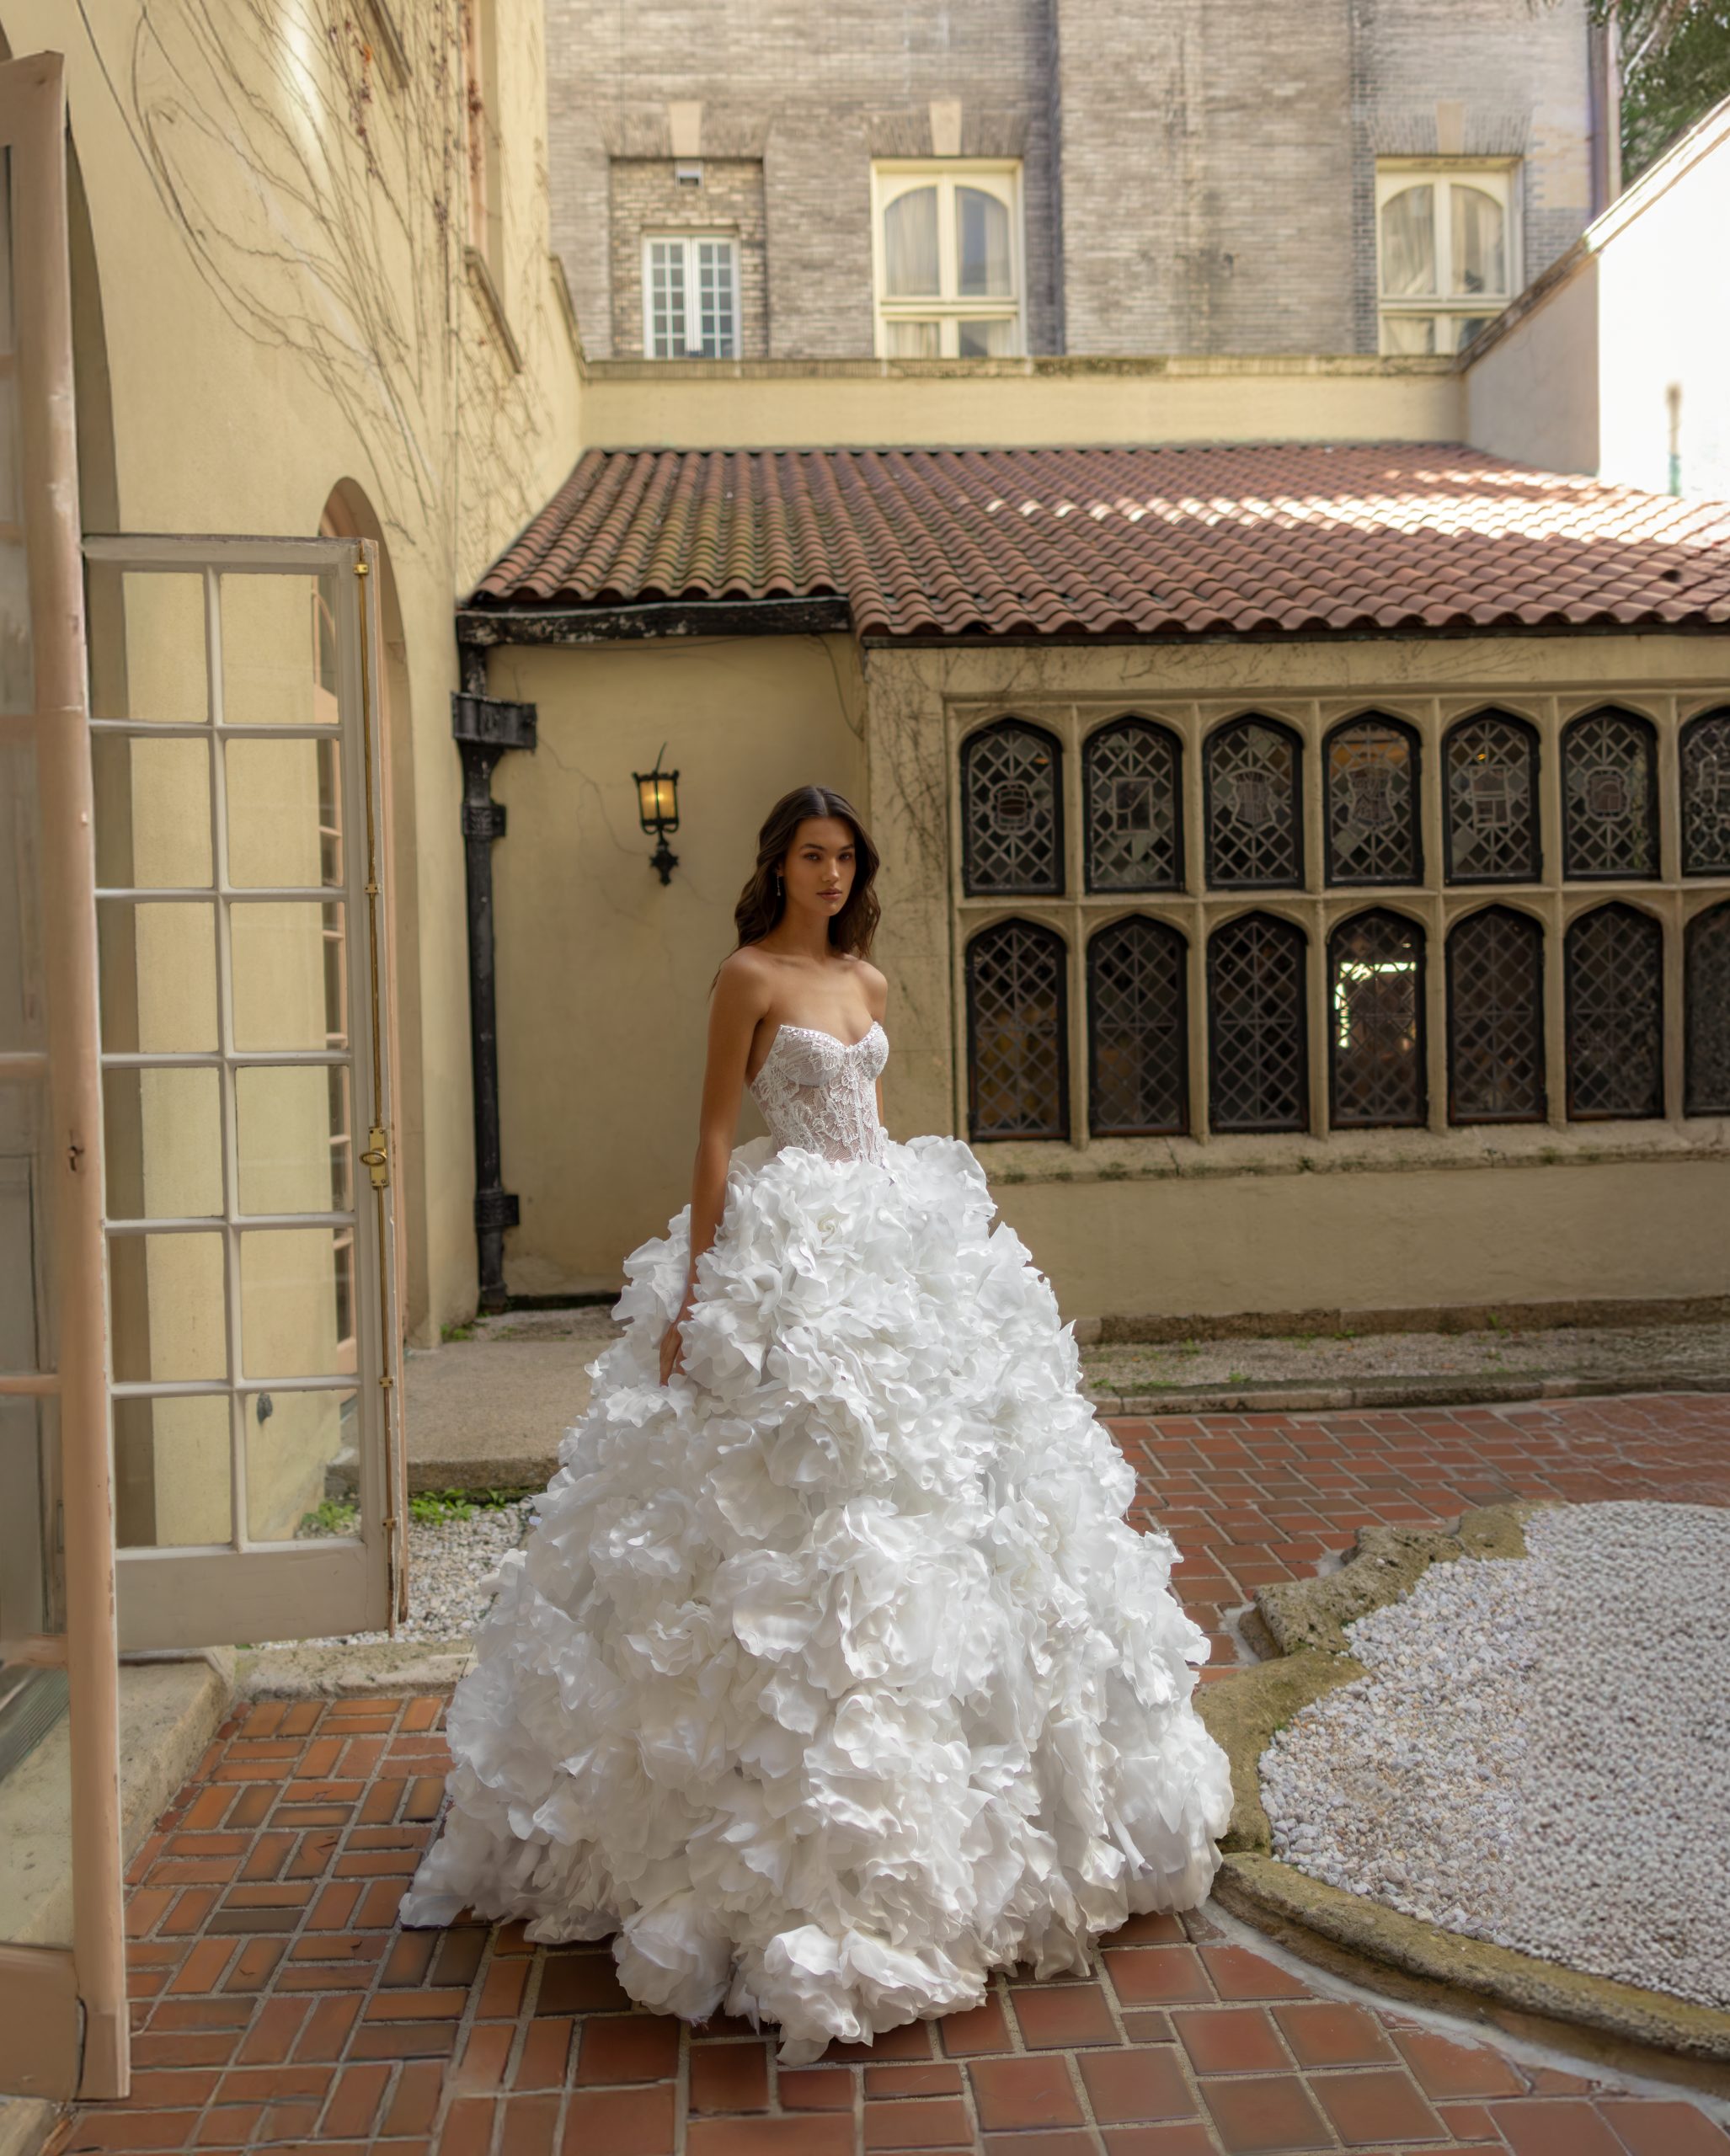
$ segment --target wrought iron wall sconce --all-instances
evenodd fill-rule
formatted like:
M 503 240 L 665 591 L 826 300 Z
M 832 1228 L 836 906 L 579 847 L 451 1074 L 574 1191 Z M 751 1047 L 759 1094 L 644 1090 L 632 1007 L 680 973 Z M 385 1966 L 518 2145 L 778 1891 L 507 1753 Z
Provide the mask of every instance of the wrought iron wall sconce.
M 658 844 L 649 864 L 658 872 L 663 886 L 670 885 L 672 869 L 679 864 L 679 858 L 667 845 L 667 835 L 678 829 L 677 783 L 680 773 L 665 771 L 659 768 L 665 745 L 665 742 L 650 774 L 633 773 L 638 791 L 640 825 L 644 833 L 655 836 Z

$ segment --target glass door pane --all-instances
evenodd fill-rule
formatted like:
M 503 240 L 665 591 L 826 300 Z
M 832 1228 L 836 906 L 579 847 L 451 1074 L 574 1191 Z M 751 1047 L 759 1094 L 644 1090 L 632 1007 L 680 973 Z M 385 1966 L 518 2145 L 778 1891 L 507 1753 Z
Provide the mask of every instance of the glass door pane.
M 358 1171 L 362 1155 L 389 1173 L 376 840 L 381 826 L 366 549 L 349 541 L 138 541 L 90 542 L 93 576 L 120 577 L 130 595 L 102 661 L 112 715 L 97 721 L 102 963 L 122 1641 L 131 1646 L 248 1641 L 380 1628 L 388 1621 L 391 1572 L 387 1525 L 396 1349 L 387 1288 L 388 1196 Z M 359 1520 L 338 1536 L 312 1534 L 330 1471 L 346 1454 L 359 1470 Z M 196 579 L 200 606 L 190 613 L 179 589 Z

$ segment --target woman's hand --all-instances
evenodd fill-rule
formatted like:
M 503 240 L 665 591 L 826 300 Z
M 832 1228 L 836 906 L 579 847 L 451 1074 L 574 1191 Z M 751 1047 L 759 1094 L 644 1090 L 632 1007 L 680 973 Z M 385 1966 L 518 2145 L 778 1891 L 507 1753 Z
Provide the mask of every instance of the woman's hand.
M 682 1369 L 682 1332 L 683 1312 L 681 1316 L 670 1323 L 662 1336 L 659 1352 L 659 1380 L 663 1388 L 668 1384 L 671 1374 L 675 1369 Z
M 690 1315 L 695 1296 L 694 1283 L 688 1278 L 679 1310 L 663 1334 L 659 1351 L 660 1383 L 665 1388 L 675 1369 L 682 1370 L 682 1326 Z

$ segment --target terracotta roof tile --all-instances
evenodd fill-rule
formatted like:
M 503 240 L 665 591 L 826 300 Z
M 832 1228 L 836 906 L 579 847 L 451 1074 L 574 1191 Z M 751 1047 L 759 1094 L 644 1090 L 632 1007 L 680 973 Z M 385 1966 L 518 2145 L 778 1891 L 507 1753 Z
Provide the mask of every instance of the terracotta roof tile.
M 1271 445 L 1199 447 L 1005 451 L 592 451 L 475 590 L 478 607 L 600 608 L 657 602 L 840 597 L 861 637 L 1133 636 L 1605 626 L 1730 627 L 1730 503 L 1679 500 L 1511 464 L 1455 446 Z

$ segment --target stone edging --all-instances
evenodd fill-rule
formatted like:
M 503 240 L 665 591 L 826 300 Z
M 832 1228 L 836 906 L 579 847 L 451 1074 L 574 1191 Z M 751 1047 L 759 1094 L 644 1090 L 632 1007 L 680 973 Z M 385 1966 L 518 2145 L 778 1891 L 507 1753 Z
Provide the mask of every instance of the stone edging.
M 1525 1553 L 1522 1523 L 1540 1506 L 1517 1502 L 1466 1513 L 1452 1532 L 1379 1527 L 1359 1530 L 1354 1551 L 1338 1572 L 1260 1590 L 1251 1625 L 1263 1631 L 1273 1658 L 1198 1688 L 1196 1705 L 1231 1761 L 1235 1804 L 1214 1892 L 1225 1908 L 1304 1958 L 1370 1988 L 1543 2041 L 1612 2067 L 1730 2095 L 1730 2016 L 1643 1988 L 1586 1974 L 1503 1946 L 1465 1937 L 1322 1882 L 1271 1855 L 1271 1828 L 1260 1798 L 1259 1758 L 1275 1732 L 1306 1704 L 1367 1673 L 1349 1652 L 1344 1627 L 1357 1618 L 1407 1595 L 1432 1562 L 1517 1557 Z
M 1098 1413 L 1108 1417 L 1153 1417 L 1204 1413 L 1265 1412 L 1303 1412 L 1480 1404 L 1498 1404 L 1663 1392 L 1730 1393 L 1730 1373 L 1694 1374 L 1660 1369 L 1582 1378 L 1525 1374 L 1499 1377 L 1396 1376 L 1344 1386 L 1225 1385 L 1121 1394 L 1086 1386 L 1086 1396 Z

